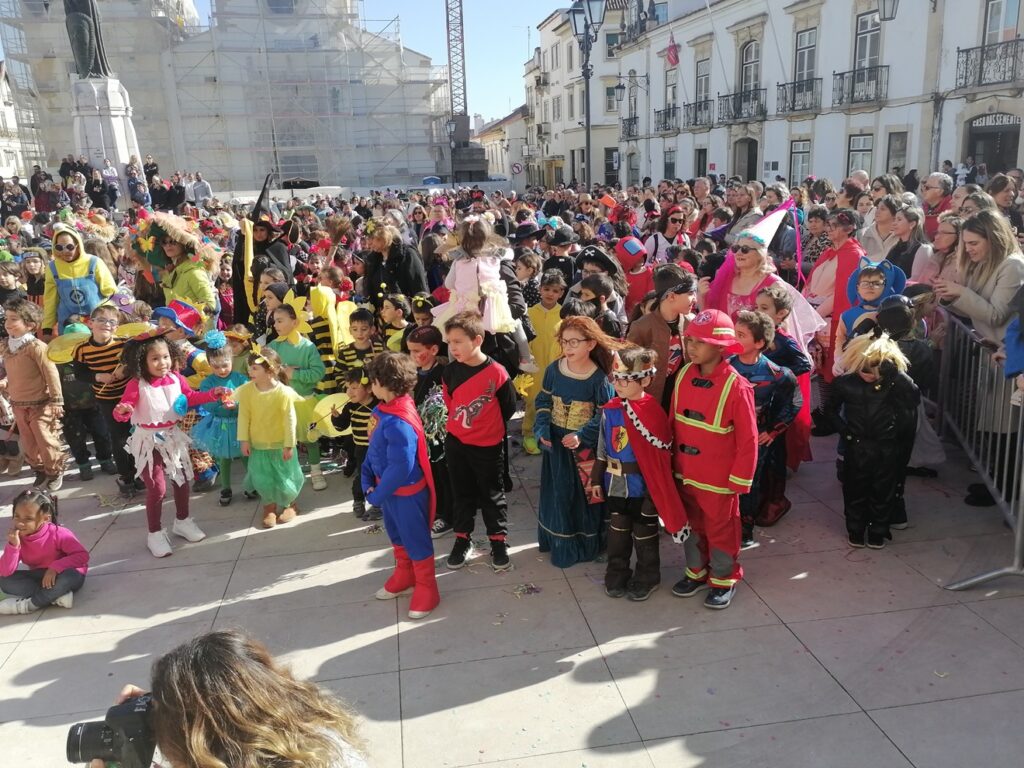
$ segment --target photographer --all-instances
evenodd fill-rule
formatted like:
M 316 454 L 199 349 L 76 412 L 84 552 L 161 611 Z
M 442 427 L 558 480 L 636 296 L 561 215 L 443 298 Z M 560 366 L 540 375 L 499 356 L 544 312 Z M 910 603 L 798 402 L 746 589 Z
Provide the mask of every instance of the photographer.
M 277 665 L 263 645 L 235 631 L 216 631 L 192 639 L 155 661 L 152 676 L 152 701 L 139 716 L 140 707 L 113 707 L 105 725 L 116 733 L 122 724 L 124 734 L 133 730 L 132 719 L 145 718 L 143 726 L 150 738 L 145 753 L 158 746 L 166 768 L 262 768 L 269 765 L 309 768 L 366 768 L 352 712 L 312 683 L 297 681 L 287 669 Z M 96 757 L 97 751 L 86 752 L 98 740 L 90 733 L 84 738 L 69 739 L 69 759 Z M 122 690 L 116 704 L 124 704 L 146 693 L 131 684 Z M 92 759 L 91 768 L 104 768 L 103 759 Z M 84 726 L 98 732 L 104 724 L 92 723 Z M 102 755 L 105 759 L 126 761 L 120 756 Z M 76 737 L 82 725 L 72 727 L 71 735 Z

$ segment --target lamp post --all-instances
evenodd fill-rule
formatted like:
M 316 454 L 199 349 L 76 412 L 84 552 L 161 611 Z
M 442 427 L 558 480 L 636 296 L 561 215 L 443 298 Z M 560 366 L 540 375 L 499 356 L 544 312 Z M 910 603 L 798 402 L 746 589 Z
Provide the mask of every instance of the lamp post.
M 453 117 L 446 122 L 446 130 L 449 137 L 450 151 L 451 179 L 452 186 L 454 191 L 456 187 L 455 181 L 455 173 L 454 150 L 456 145 L 455 138 L 455 135 L 457 124 Z
M 584 188 L 589 190 L 592 184 L 592 154 L 590 81 L 593 73 L 591 62 L 591 54 L 594 44 L 598 39 L 598 33 L 605 19 L 606 9 L 606 0 L 578 0 L 570 9 L 569 13 L 574 35 L 582 53 L 582 72 L 585 88 L 585 165 Z

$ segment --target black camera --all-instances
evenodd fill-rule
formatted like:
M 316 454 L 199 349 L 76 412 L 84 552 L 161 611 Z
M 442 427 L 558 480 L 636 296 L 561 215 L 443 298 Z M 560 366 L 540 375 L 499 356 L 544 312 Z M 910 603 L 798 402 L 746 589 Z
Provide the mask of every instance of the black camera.
M 152 707 L 152 696 L 148 694 L 128 699 L 123 703 L 110 707 L 103 722 L 78 723 L 72 726 L 68 735 L 66 750 L 68 762 L 77 764 L 86 763 L 94 759 L 117 762 L 121 768 L 150 768 L 156 745 L 150 722 Z

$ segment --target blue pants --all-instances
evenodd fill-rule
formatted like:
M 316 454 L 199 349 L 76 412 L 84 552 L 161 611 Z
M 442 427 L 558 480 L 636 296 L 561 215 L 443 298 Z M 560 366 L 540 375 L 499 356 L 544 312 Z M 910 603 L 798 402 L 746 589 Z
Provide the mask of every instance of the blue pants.
M 72 567 L 58 574 L 54 586 L 48 589 L 42 588 L 42 579 L 47 569 L 18 570 L 10 576 L 0 578 L 0 591 L 9 596 L 21 598 L 31 598 L 33 603 L 39 608 L 46 607 L 65 594 L 78 591 L 84 583 L 85 576 Z
M 409 496 L 393 496 L 385 500 L 382 505 L 383 520 L 387 533 L 393 544 L 405 548 L 411 560 L 417 561 L 433 557 L 434 553 L 430 531 L 429 508 L 429 489 L 425 488 L 416 494 Z

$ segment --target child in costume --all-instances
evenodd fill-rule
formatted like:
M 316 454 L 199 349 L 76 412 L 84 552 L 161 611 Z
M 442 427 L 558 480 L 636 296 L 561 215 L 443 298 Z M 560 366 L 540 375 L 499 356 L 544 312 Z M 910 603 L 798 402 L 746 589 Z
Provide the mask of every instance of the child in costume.
M 736 336 L 743 350 L 729 361 L 732 367 L 753 386 L 758 433 L 758 452 L 753 484 L 749 492 L 740 497 L 740 513 L 742 525 L 741 550 L 755 545 L 753 531 L 754 525 L 771 526 L 791 509 L 791 502 L 785 497 L 786 475 L 786 446 L 784 435 L 802 407 L 802 400 L 795 377 L 789 369 L 776 365 L 763 352 L 772 342 L 775 334 L 773 319 L 764 313 L 740 310 L 735 321 Z
M 89 553 L 70 530 L 57 524 L 57 497 L 41 489 L 30 489 L 20 493 L 13 501 L 12 525 L 0 559 L 0 590 L 9 597 L 0 602 L 0 614 L 7 615 L 27 614 L 50 605 L 72 608 L 74 592 L 82 588 L 88 568 Z M 28 569 L 17 569 L 23 563 Z
M 624 271 L 629 290 L 624 298 L 625 308 L 627 315 L 631 315 L 647 294 L 655 288 L 653 276 L 653 268 L 647 261 L 647 252 L 643 244 L 639 239 L 632 237 L 626 237 L 618 240 L 615 246 L 615 254 Z
M 684 576 L 671 590 L 677 597 L 691 597 L 711 586 L 703 605 L 714 610 L 728 608 L 744 571 L 738 561 L 741 531 L 738 496 L 751 491 L 757 458 L 758 434 L 752 386 L 731 367 L 726 357 L 742 352 L 732 320 L 721 310 L 704 310 L 687 324 L 684 334 L 689 362 L 681 369 L 674 388 L 671 415 L 674 419 L 674 473 L 693 532 L 684 544 L 687 567 Z
M 590 484 L 590 468 L 587 464 L 598 444 L 601 407 L 615 394 L 607 378 L 614 365 L 614 352 L 620 345 L 602 333 L 592 318 L 575 316 L 563 318 L 557 334 L 563 357 L 550 364 L 545 371 L 541 390 L 536 399 L 537 412 L 534 433 L 543 452 L 538 513 L 538 539 L 540 552 L 551 552 L 551 565 L 564 568 L 579 562 L 594 560 L 605 548 L 604 505 L 593 498 L 584 486 Z
M 47 345 L 35 336 L 41 326 L 43 314 L 39 307 L 26 299 L 15 299 L 5 306 L 4 326 L 9 338 L 0 341 L 0 357 L 6 370 L 6 376 L 0 387 L 5 390 L 13 410 L 23 452 L 29 464 L 36 473 L 34 486 L 57 492 L 62 486 L 65 458 L 60 437 L 60 428 L 64 410 L 60 379 L 55 365 L 47 358 Z
M 224 332 L 232 358 L 232 371 L 247 376 L 248 366 L 248 355 L 252 348 L 252 334 L 244 325 L 236 324 Z
M 317 393 L 323 396 L 331 394 L 338 390 L 335 374 L 336 361 L 335 352 L 338 343 L 337 330 L 336 300 L 332 290 L 315 284 L 309 288 L 308 302 L 311 314 L 309 339 L 315 344 L 319 352 L 325 371 L 324 377 L 316 385 Z
M 395 557 L 395 570 L 375 596 L 381 600 L 393 599 L 413 588 L 408 614 L 409 619 L 425 618 L 439 603 L 430 527 L 433 521 L 435 496 L 426 441 L 411 393 L 416 381 L 416 369 L 409 356 L 388 352 L 374 358 L 367 371 L 374 395 L 381 401 L 375 410 L 369 448 L 361 472 L 363 487 L 367 500 L 383 509 L 385 528 L 392 543 Z
M 449 300 L 434 308 L 435 325 L 443 329 L 448 319 L 466 311 L 477 311 L 482 315 L 485 332 L 509 334 L 516 343 L 520 359 L 519 370 L 535 374 L 538 369 L 531 353 L 523 323 L 513 318 L 508 299 L 507 287 L 501 276 L 501 261 L 513 259 L 511 250 L 500 245 L 494 235 L 492 225 L 483 217 L 472 215 L 466 217 L 459 226 L 457 237 L 460 246 L 449 253 L 451 268 L 445 283 L 451 292 Z
M 481 510 L 491 547 L 491 566 L 495 571 L 508 570 L 512 565 L 507 552 L 507 503 L 504 484 L 507 424 L 517 409 L 515 392 L 506 370 L 482 351 L 485 324 L 477 311 L 467 311 L 449 318 L 444 326 L 451 360 L 442 373 L 444 403 L 448 409 L 445 453 L 449 464 L 459 467 L 459 472 L 451 472 L 455 542 L 445 566 L 453 571 L 463 567 L 472 553 L 471 536 L 477 509 Z
M 127 382 L 122 361 L 125 344 L 125 339 L 114 336 L 120 318 L 118 310 L 112 304 L 101 304 L 92 311 L 88 322 L 90 337 L 75 348 L 72 365 L 76 378 L 92 385 L 96 405 L 111 437 L 113 457 L 118 475 L 117 484 L 123 494 L 131 495 L 145 487 L 137 477 L 133 460 L 126 448 L 131 429 L 129 424 L 117 421 L 114 417 L 114 409 L 124 392 Z
M 453 531 L 453 517 L 451 488 L 444 448 L 448 413 L 443 396 L 443 373 L 448 361 L 446 357 L 439 356 L 443 345 L 443 339 L 440 331 L 431 325 L 418 328 L 408 337 L 409 355 L 417 367 L 417 381 L 412 394 L 423 425 L 430 456 L 430 463 L 436 495 L 436 514 L 431 530 L 431 538 L 439 538 Z
M 337 415 L 332 415 L 332 421 L 335 428 L 343 433 L 348 432 L 348 458 L 352 465 L 354 477 L 352 485 L 353 501 L 353 513 L 357 518 L 367 521 L 381 520 L 382 514 L 378 508 L 372 506 L 367 509 L 362 488 L 360 471 L 369 445 L 369 425 L 373 410 L 377 404 L 370 387 L 370 382 L 364 368 L 351 368 L 344 373 L 345 391 L 348 397 L 348 401 Z
M 549 365 L 561 356 L 561 350 L 558 343 L 557 334 L 561 318 L 561 300 L 565 293 L 567 286 L 561 270 L 554 269 L 544 273 L 540 282 L 540 302 L 528 308 L 528 316 L 536 334 L 530 345 L 536 363 L 541 370 L 546 370 Z M 535 400 L 541 388 L 542 377 L 535 375 L 524 396 L 525 404 L 525 414 L 522 421 L 523 449 L 528 454 L 538 456 L 541 452 L 532 430 L 536 416 Z
M 205 414 L 193 428 L 191 434 L 195 445 L 211 454 L 219 467 L 221 484 L 219 505 L 226 506 L 232 501 L 231 473 L 232 464 L 235 459 L 241 459 L 245 463 L 237 437 L 238 425 L 238 410 L 233 400 L 226 398 L 219 402 L 213 402 L 202 409 Z M 221 331 L 209 331 L 205 334 L 206 358 L 212 370 L 211 374 L 204 379 L 199 388 L 203 392 L 218 388 L 224 388 L 233 391 L 248 381 L 247 377 L 232 370 L 233 358 L 225 336 Z
M 166 330 L 166 340 L 176 346 L 182 353 L 181 373 L 191 387 L 196 390 L 205 378 L 212 372 L 206 358 L 206 352 L 189 341 L 204 327 L 205 321 L 201 312 L 185 302 L 173 300 L 165 307 L 159 307 L 153 311 L 152 318 L 159 328 Z M 192 447 L 189 454 L 195 480 L 195 492 L 210 490 L 217 480 L 218 468 L 212 457 L 208 452 Z M 185 414 L 178 426 L 188 436 L 199 419 L 199 414 L 194 411 Z
M 841 313 L 835 336 L 835 357 L 839 359 L 848 339 L 855 335 L 858 324 L 864 320 L 873 318 L 881 302 L 890 296 L 902 293 L 906 285 L 906 276 L 900 268 L 886 260 L 875 263 L 865 258 L 861 259 L 859 268 L 852 273 L 847 283 L 847 296 L 851 306 Z M 833 367 L 833 375 L 841 375 L 843 371 L 840 364 L 836 363 Z
M 645 601 L 660 584 L 659 514 L 671 534 L 681 532 L 686 526 L 686 516 L 677 491 L 671 480 L 671 426 L 661 405 L 644 391 L 653 379 L 656 356 L 653 351 L 637 347 L 622 349 L 611 377 L 617 395 L 602 407 L 596 460 L 591 475 L 591 495 L 605 498 L 609 514 L 608 541 L 608 564 L 605 576 L 605 592 L 611 597 L 627 596 L 632 601 Z M 636 568 L 630 571 L 630 557 L 635 548 Z
M 891 511 L 912 450 L 920 396 L 916 386 L 906 373 L 907 361 L 897 343 L 880 331 L 862 334 L 849 342 L 840 360 L 846 373 L 834 379 L 832 396 L 827 407 L 826 416 L 846 442 L 841 478 L 849 546 L 881 549 L 890 537 Z
M 406 333 L 411 328 L 407 318 L 412 315 L 410 303 L 403 294 L 388 294 L 382 301 L 379 314 L 382 333 L 386 348 L 392 351 L 402 351 L 402 346 Z
M 310 469 L 310 478 L 313 489 L 320 492 L 328 487 L 320 465 L 320 449 L 317 441 L 307 439 L 310 424 L 316 420 L 313 414 L 317 399 L 315 393 L 317 383 L 324 377 L 325 369 L 318 350 L 315 345 L 301 334 L 303 329 L 308 331 L 309 327 L 299 313 L 304 300 L 300 298 L 290 298 L 273 312 L 273 321 L 278 337 L 268 345 L 280 356 L 287 382 L 301 398 L 295 404 L 297 436 L 297 441 L 305 445 Z
M 92 386 L 76 378 L 72 362 L 67 362 L 56 365 L 60 376 L 64 403 L 63 433 L 79 471 L 79 480 L 90 481 L 94 476 L 88 442 L 91 436 L 97 461 L 104 472 L 112 475 L 118 473 L 112 457 L 111 435 L 97 405 Z M 65 327 L 64 334 L 89 334 L 88 326 L 76 323 Z
M 239 387 L 234 394 L 238 409 L 238 434 L 242 455 L 248 458 L 244 489 L 258 493 L 262 501 L 264 513 L 262 523 L 266 529 L 293 520 L 299 512 L 294 504 L 305 481 L 295 448 L 297 428 L 295 402 L 302 398 L 287 384 L 281 359 L 273 349 L 268 348 L 248 356 L 250 381 Z
M 802 400 L 801 409 L 785 433 L 787 467 L 795 472 L 801 463 L 812 459 L 809 439 L 812 421 L 810 409 L 810 379 L 813 366 L 810 358 L 800 347 L 796 340 L 785 331 L 783 324 L 793 308 L 793 297 L 781 283 L 774 283 L 760 290 L 756 298 L 756 308 L 770 317 L 775 327 L 774 337 L 764 350 L 764 356 L 777 365 L 789 369 L 796 377 Z
M 191 542 L 202 541 L 206 535 L 189 515 L 189 483 L 193 477 L 192 463 L 189 458 L 190 438 L 177 426 L 189 408 L 213 402 L 229 393 L 227 388 L 215 388 L 206 392 L 194 392 L 179 370 L 184 363 L 182 349 L 167 340 L 163 329 L 154 329 L 134 338 L 125 351 L 125 372 L 128 379 L 124 394 L 114 410 L 114 418 L 122 422 L 132 421 L 134 430 L 128 440 L 128 449 L 134 458 L 137 475 L 142 478 L 147 490 L 146 505 L 148 528 L 147 547 L 156 558 L 172 555 L 171 543 L 161 525 L 161 514 L 168 478 L 172 486 L 176 516 L 171 532 Z

